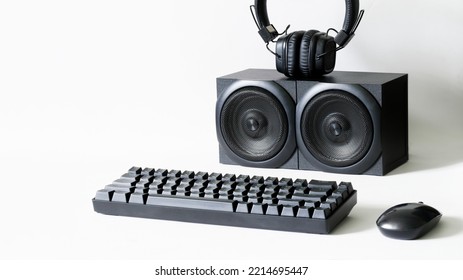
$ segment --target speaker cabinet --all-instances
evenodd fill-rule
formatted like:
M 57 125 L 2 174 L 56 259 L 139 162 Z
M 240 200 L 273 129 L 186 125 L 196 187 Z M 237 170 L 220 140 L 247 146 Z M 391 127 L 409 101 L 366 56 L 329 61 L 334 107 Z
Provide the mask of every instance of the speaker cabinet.
M 322 77 L 315 81 L 296 81 L 297 87 L 297 105 L 295 118 L 297 143 L 299 156 L 299 169 L 318 170 L 340 173 L 359 174 L 384 175 L 408 160 L 408 76 L 401 74 L 377 73 L 335 72 L 328 76 Z
M 298 156 L 296 150 L 295 113 L 297 95 L 296 94 L 296 83 L 292 80 L 287 79 L 276 71 L 268 70 L 254 70 L 250 69 L 223 77 L 217 79 L 217 86 L 218 98 L 216 108 L 216 120 L 217 134 L 220 147 L 219 152 L 220 162 L 227 164 L 237 164 L 245 166 L 268 168 L 281 168 L 298 169 Z
M 296 80 L 288 78 L 273 70 L 250 69 L 217 78 L 217 86 L 216 125 L 219 144 L 220 163 L 267 168 L 288 168 L 354 174 L 384 175 L 408 160 L 408 77 L 404 74 L 347 72 L 334 72 L 329 75 L 310 80 Z

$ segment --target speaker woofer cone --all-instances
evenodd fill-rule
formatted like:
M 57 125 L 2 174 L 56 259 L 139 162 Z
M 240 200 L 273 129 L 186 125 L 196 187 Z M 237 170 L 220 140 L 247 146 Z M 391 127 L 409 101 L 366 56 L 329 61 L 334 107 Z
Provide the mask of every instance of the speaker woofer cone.
M 246 160 L 253 161 L 264 161 L 272 158 L 279 153 L 287 141 L 288 135 L 288 120 L 284 109 L 280 102 L 269 92 L 265 89 L 254 87 L 244 87 L 232 93 L 223 105 L 220 116 L 220 126 L 222 131 L 222 135 L 229 148 L 238 156 Z
M 303 140 L 308 150 L 321 162 L 327 165 L 338 167 L 342 167 L 349 166 L 357 162 L 365 156 L 370 148 L 373 136 L 373 125 L 367 108 L 355 97 L 345 92 L 334 90 L 323 92 L 316 96 L 308 103 L 303 112 L 301 119 L 301 128 Z

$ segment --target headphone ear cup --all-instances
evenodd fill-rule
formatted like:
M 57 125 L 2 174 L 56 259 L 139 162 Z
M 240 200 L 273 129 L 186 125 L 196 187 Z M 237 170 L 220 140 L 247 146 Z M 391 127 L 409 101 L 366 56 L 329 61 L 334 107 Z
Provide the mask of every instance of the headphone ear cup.
M 333 37 L 328 35 L 325 33 L 320 33 L 317 37 L 316 47 L 316 51 L 314 57 L 315 71 L 314 75 L 322 75 L 330 73 L 334 70 L 335 66 L 336 54 L 336 44 Z
M 289 77 L 295 77 L 299 75 L 299 60 L 300 50 L 299 50 L 304 31 L 297 31 L 281 37 L 277 40 L 276 47 L 276 67 L 278 71 L 284 74 Z
M 330 36 L 325 33 L 314 30 L 309 30 L 304 35 L 301 41 L 300 54 L 300 63 L 299 61 L 301 76 L 307 78 L 313 76 L 318 76 L 327 74 L 333 71 L 335 65 L 336 49 L 336 44 L 333 37 Z
M 315 45 L 317 44 L 312 43 L 312 39 L 316 33 L 320 32 L 317 30 L 310 30 L 305 32 L 301 40 L 300 53 L 299 58 L 299 62 L 300 72 L 303 77 L 309 77 L 314 68 L 314 59 Z

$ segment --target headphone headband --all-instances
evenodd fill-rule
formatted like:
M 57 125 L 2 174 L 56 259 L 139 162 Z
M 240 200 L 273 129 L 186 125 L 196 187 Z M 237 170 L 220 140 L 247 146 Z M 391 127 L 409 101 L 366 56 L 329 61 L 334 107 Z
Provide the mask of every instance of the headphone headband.
M 363 14 L 363 10 L 359 12 L 359 0 L 345 0 L 346 5 L 346 9 L 344 21 L 342 29 L 338 32 L 334 40 L 339 47 L 342 48 L 346 46 L 355 34 L 354 34 Z M 270 22 L 267 11 L 267 0 L 255 0 L 254 8 L 255 10 L 255 19 L 259 29 L 259 33 L 263 40 L 267 43 L 274 40 L 280 35 L 274 27 Z

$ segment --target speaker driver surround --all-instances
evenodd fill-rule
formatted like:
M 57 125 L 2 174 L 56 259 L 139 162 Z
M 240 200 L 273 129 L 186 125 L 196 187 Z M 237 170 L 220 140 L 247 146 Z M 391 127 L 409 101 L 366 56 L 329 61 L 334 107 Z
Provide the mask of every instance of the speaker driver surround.
M 339 84 L 335 85 L 320 84 L 312 87 L 310 91 L 304 94 L 297 106 L 296 113 L 300 117 L 296 119 L 298 145 L 304 157 L 309 159 L 322 170 L 335 172 L 362 173 L 377 160 L 380 154 L 380 139 L 378 135 L 380 125 L 379 104 L 360 86 Z

